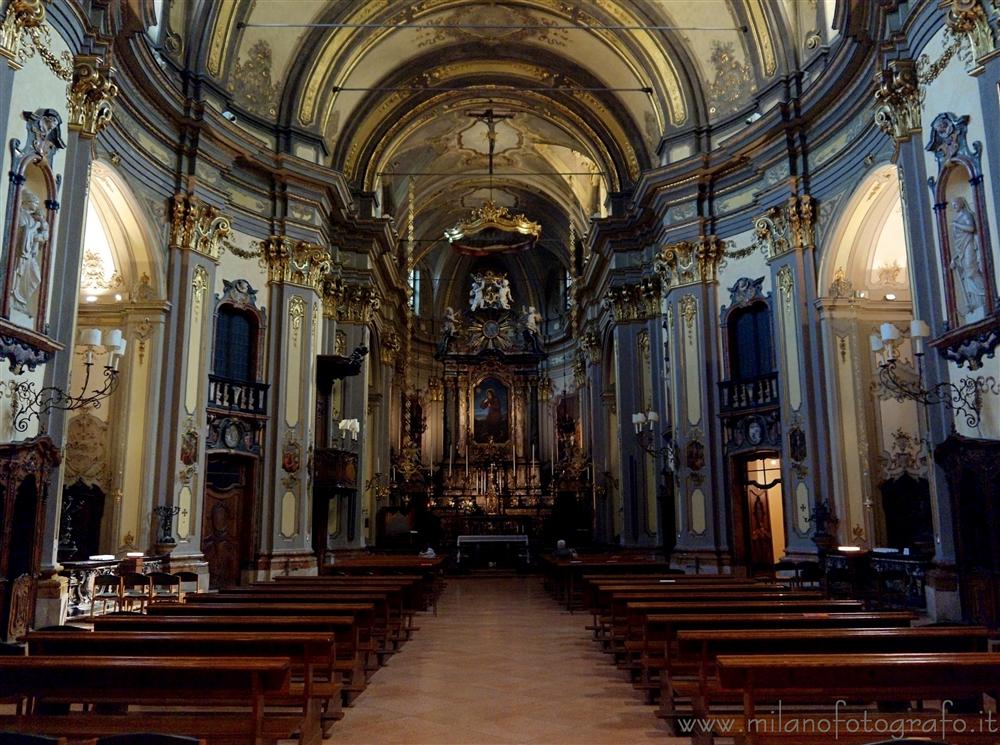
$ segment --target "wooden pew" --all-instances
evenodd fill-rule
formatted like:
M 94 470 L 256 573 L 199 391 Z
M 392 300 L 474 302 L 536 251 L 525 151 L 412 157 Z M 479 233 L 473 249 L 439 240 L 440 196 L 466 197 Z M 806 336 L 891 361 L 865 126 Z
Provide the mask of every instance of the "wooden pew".
M 849 613 L 865 610 L 861 601 L 817 599 L 770 601 L 717 599 L 705 602 L 689 602 L 672 598 L 666 600 L 623 602 L 624 625 L 612 628 L 612 647 L 621 666 L 627 669 L 642 670 L 642 686 L 650 684 L 650 671 L 660 669 L 663 658 L 665 638 L 654 634 L 655 626 L 651 627 L 646 618 L 654 614 L 716 614 L 720 615 L 786 613 Z
M 686 630 L 677 632 L 676 649 L 668 648 L 666 664 L 661 680 L 661 716 L 672 719 L 681 714 L 708 718 L 713 705 L 718 702 L 734 703 L 734 692 L 722 691 L 716 676 L 716 658 L 721 655 L 770 654 L 850 654 L 884 652 L 983 652 L 987 650 L 990 631 L 984 627 L 950 627 L 926 626 L 920 627 L 886 628 L 799 629 Z M 678 702 L 688 698 L 690 705 L 682 708 Z M 735 693 L 735 702 L 739 704 L 739 693 Z
M 707 629 L 814 628 L 885 627 L 909 626 L 915 616 L 909 612 L 794 612 L 782 610 L 770 612 L 695 613 L 672 612 L 667 614 L 652 613 L 645 616 L 641 645 L 642 649 L 637 676 L 637 685 L 647 691 L 651 700 L 659 690 L 659 685 L 653 683 L 655 673 L 665 666 L 667 645 L 675 645 L 677 633 L 682 630 Z
M 370 672 L 377 669 L 380 638 L 384 638 L 387 627 L 383 620 L 376 621 L 375 604 L 370 602 L 359 603 L 334 601 L 330 602 L 294 603 L 270 602 L 265 599 L 251 602 L 200 602 L 177 604 L 160 604 L 149 606 L 147 616 L 183 616 L 188 615 L 207 616 L 218 615 L 233 616 L 318 616 L 323 615 L 340 616 L 351 615 L 357 629 L 356 638 L 357 648 L 365 654 L 365 669 Z M 388 614 L 384 604 L 380 611 L 383 618 Z
M 400 593 L 387 590 L 334 589 L 324 592 L 308 590 L 297 593 L 274 592 L 258 588 L 236 588 L 221 590 L 215 593 L 203 593 L 187 597 L 186 603 L 194 605 L 229 603 L 332 604 L 372 603 L 374 623 L 372 633 L 376 645 L 372 650 L 378 655 L 379 663 L 398 648 L 404 634 L 402 630 L 405 624 Z
M 207 631 L 246 632 L 264 635 L 296 631 L 333 634 L 336 641 L 335 671 L 340 675 L 344 704 L 349 705 L 365 690 L 367 683 L 366 664 L 367 653 L 359 646 L 357 625 L 352 615 L 292 616 L 256 616 L 200 615 L 167 616 L 129 615 L 125 616 L 99 616 L 93 620 L 95 631 L 182 632 L 186 633 Z
M 305 745 L 317 745 L 320 730 L 317 709 L 294 711 L 286 707 L 276 712 L 268 702 L 288 700 L 291 667 L 287 658 L 217 657 L 207 666 L 204 657 L 65 657 L 31 656 L 0 658 L 0 696 L 17 696 L 31 700 L 31 708 L 24 715 L 0 715 L 0 729 L 71 738 L 77 740 L 129 732 L 152 731 L 203 738 L 211 745 L 268 745 L 301 732 Z M 92 711 L 68 710 L 68 704 L 93 704 Z
M 399 585 L 403 590 L 407 607 L 417 610 L 430 610 L 439 590 L 436 575 L 414 574 L 390 574 L 386 575 L 321 575 L 317 576 L 281 575 L 274 577 L 270 582 L 253 584 L 266 584 L 277 587 L 309 586 L 314 587 L 337 586 L 392 586 Z
M 718 656 L 717 662 L 721 687 L 740 692 L 744 706 L 733 733 L 743 745 L 769 745 L 773 743 L 792 743 L 796 745 L 825 745 L 833 741 L 853 745 L 884 738 L 886 732 L 895 736 L 912 735 L 942 739 L 953 745 L 960 743 L 996 743 L 1000 738 L 997 716 L 948 714 L 937 708 L 898 712 L 876 711 L 872 705 L 881 700 L 931 702 L 967 697 L 994 696 L 1000 687 L 1000 657 L 994 653 L 883 653 L 879 654 Z M 815 704 L 816 709 L 771 713 L 770 701 L 794 701 Z M 868 704 L 865 709 L 851 711 L 837 701 L 853 701 Z M 811 721 L 817 728 L 822 721 L 831 726 L 827 732 L 811 732 L 806 728 Z M 943 722 L 949 731 L 940 731 Z
M 202 631 L 187 632 L 146 630 L 142 631 L 33 631 L 24 637 L 30 655 L 67 656 L 82 656 L 233 657 L 274 657 L 290 660 L 292 677 L 289 693 L 291 698 L 305 700 L 307 705 L 320 705 L 326 735 L 332 722 L 342 717 L 341 687 L 336 669 L 335 635 L 329 632 L 270 631 L 266 633 Z

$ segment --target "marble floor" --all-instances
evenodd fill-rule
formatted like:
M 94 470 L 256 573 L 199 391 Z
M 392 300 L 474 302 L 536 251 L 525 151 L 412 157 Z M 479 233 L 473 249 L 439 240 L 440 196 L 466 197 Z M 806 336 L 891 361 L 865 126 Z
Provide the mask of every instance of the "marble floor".
M 687 745 L 690 740 L 669 737 L 653 711 L 588 637 L 586 614 L 570 614 L 544 593 L 538 577 L 451 579 L 439 603 L 437 617 L 426 613 L 415 620 L 420 629 L 410 643 L 375 675 L 371 685 L 335 726 L 328 742 L 332 745 L 575 745 Z

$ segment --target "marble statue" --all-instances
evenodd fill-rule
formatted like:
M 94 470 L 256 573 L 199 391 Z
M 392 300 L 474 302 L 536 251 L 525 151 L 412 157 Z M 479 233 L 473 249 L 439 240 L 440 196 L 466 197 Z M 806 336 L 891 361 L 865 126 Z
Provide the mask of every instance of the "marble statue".
M 483 292 L 483 278 L 479 275 L 474 275 L 472 286 L 469 293 L 470 301 L 470 309 L 473 311 L 485 307 Z
M 533 305 L 523 310 L 524 335 L 525 347 L 528 351 L 542 352 L 541 335 L 541 325 L 543 318 Z
M 499 280 L 499 285 L 498 302 L 501 308 L 510 311 L 513 300 L 510 285 L 510 280 L 506 277 L 504 277 Z
M 448 354 L 449 348 L 457 333 L 457 321 L 456 314 L 452 306 L 448 306 L 445 310 L 442 329 L 442 336 L 438 348 L 438 354 L 443 355 Z
M 29 190 L 22 190 L 18 221 L 17 256 L 11 291 L 15 307 L 33 318 L 36 311 L 34 307 L 37 292 L 42 282 L 41 265 L 49 235 L 49 226 L 39 198 Z
M 958 308 L 962 323 L 971 323 L 982 319 L 985 315 L 986 303 L 986 285 L 982 269 L 982 253 L 978 235 L 975 216 L 964 198 L 958 197 L 951 203 L 955 214 L 952 219 L 951 266 L 957 277 L 961 292 L 957 293 L 962 301 Z

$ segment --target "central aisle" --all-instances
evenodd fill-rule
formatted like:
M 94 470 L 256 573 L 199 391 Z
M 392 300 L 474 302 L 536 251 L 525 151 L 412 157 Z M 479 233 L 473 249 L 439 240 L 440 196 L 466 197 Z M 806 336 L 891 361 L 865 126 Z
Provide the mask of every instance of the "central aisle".
M 588 638 L 586 613 L 569 614 L 542 591 L 540 578 L 453 578 L 439 602 L 438 616 L 420 615 L 414 622 L 421 628 L 399 654 L 393 657 L 330 735 L 330 745 L 519 745 L 633 745 L 639 743 L 680 744 L 690 740 L 669 738 L 651 706 L 647 705 Z

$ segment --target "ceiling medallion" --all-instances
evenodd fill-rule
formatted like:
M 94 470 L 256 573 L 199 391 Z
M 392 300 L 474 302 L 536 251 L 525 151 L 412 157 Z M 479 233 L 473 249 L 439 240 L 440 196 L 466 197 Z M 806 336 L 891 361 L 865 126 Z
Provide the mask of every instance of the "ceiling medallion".
M 445 237 L 457 252 L 473 256 L 483 256 L 491 254 L 519 252 L 532 248 L 541 235 L 541 225 L 528 219 L 524 214 L 512 215 L 506 207 L 497 204 L 492 198 L 492 181 L 497 137 L 496 126 L 499 121 L 512 118 L 514 114 L 499 114 L 490 108 L 483 112 L 469 112 L 467 115 L 485 124 L 487 128 L 490 190 L 490 197 L 481 207 L 473 209 L 467 218 L 444 232 Z

